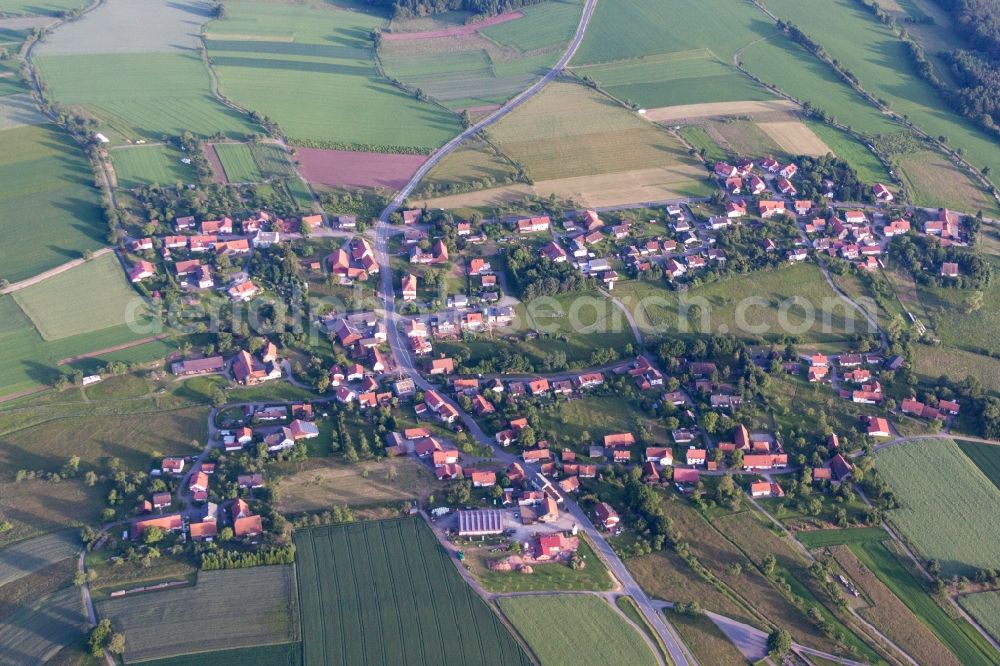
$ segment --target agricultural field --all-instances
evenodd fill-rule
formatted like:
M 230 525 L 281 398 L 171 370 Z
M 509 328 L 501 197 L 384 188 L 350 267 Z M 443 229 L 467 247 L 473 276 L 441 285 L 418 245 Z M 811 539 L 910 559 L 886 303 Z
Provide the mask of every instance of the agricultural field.
M 105 600 L 97 604 L 98 617 L 111 619 L 113 626 L 126 635 L 125 661 L 130 662 L 227 649 L 288 643 L 299 639 L 299 618 L 294 567 L 285 565 L 201 572 L 194 586 Z
M 805 125 L 830 148 L 834 154 L 848 162 L 855 170 L 862 181 L 868 183 L 882 182 L 886 183 L 891 182 L 891 178 L 884 164 L 864 144 L 840 129 L 811 120 L 806 120 Z
M 419 517 L 324 527 L 295 531 L 302 620 L 303 662 L 307 664 L 420 661 L 427 663 L 529 664 L 530 660 L 491 608 L 466 585 L 431 531 Z
M 0 130 L 7 130 L 27 126 L 40 125 L 46 123 L 47 119 L 38 108 L 30 94 L 26 92 L 16 79 L 4 80 L 0 78 L 0 92 L 6 93 L 0 99 Z
M 387 34 L 379 51 L 379 59 L 387 75 L 425 93 L 451 110 L 469 109 L 470 113 L 500 104 L 536 81 L 556 62 L 564 46 L 574 34 L 581 12 L 581 3 L 577 0 L 552 0 L 473 24 L 461 25 L 458 12 L 435 16 L 429 24 L 427 19 L 393 20 L 393 34 Z M 431 29 L 415 34 L 410 29 Z M 407 32 L 400 32 L 398 28 L 408 28 Z
M 296 148 L 295 157 L 300 164 L 303 176 L 314 185 L 333 187 L 361 188 L 380 188 L 392 191 L 402 188 L 427 158 L 421 155 L 389 154 L 373 152 L 361 152 L 312 148 Z
M 0 131 L 0 141 L 4 148 L 0 161 L 0 228 L 4 241 L 0 246 L 0 278 L 14 282 L 27 278 L 81 256 L 84 251 L 97 249 L 103 244 L 106 230 L 99 204 L 99 194 L 93 183 L 90 167 L 84 159 L 81 149 L 52 124 L 19 127 Z M 39 243 L 39 236 L 47 238 L 49 242 Z
M 124 147 L 109 151 L 118 187 L 126 189 L 132 189 L 140 186 L 153 184 L 172 185 L 178 182 L 190 183 L 195 179 L 195 172 L 191 167 L 180 162 L 184 153 L 168 145 L 151 145 Z
M 114 253 L 107 253 L 70 270 L 15 292 L 13 298 L 29 318 L 45 341 L 59 340 L 135 321 L 144 325 L 148 310 L 144 300 L 128 284 L 120 263 Z
M 493 127 L 489 134 L 507 155 L 522 163 L 535 181 L 542 181 L 678 165 L 689 165 L 692 180 L 701 178 L 703 172 L 693 163 L 677 140 L 667 133 L 658 130 L 604 96 L 582 85 L 565 82 L 555 82 Z M 564 112 L 571 108 L 575 111 L 571 115 Z
M 905 539 L 925 558 L 939 560 L 944 575 L 971 575 L 977 568 L 1000 568 L 1000 490 L 951 439 L 917 441 L 880 450 L 875 455 L 878 469 L 899 500 L 901 507 L 890 512 L 889 517 Z M 941 478 L 950 479 L 948 484 L 938 483 Z
M 264 178 L 272 178 L 291 177 L 295 176 L 295 168 L 286 149 L 278 144 L 265 142 L 254 142 L 249 144 L 251 152 L 259 170 Z
M 899 554 L 891 550 L 886 543 L 869 542 L 853 544 L 848 547 L 866 569 L 871 572 L 915 615 L 920 619 L 962 664 L 1000 664 L 1000 656 L 974 627 L 963 620 L 956 618 L 953 613 L 942 608 L 937 599 L 925 590 L 925 584 L 912 573 L 908 562 L 904 565 Z
M 32 574 L 48 566 L 77 555 L 82 547 L 77 533 L 73 531 L 63 531 L 18 542 L 3 549 L 3 556 L 0 562 L 0 588 Z
M 90 625 L 87 618 L 80 589 L 71 585 L 50 594 L 32 600 L 3 615 L 0 624 L 0 656 L 11 663 L 45 663 L 65 647 L 82 637 Z
M 958 596 L 958 603 L 996 640 L 1000 635 L 1000 591 L 992 591 Z
M 424 466 L 406 457 L 376 462 L 367 462 L 351 465 L 328 459 L 314 459 L 302 464 L 297 464 L 284 471 L 277 484 L 281 491 L 276 507 L 283 513 L 290 514 L 327 509 L 342 505 L 359 506 L 424 498 L 437 487 L 434 475 Z
M 293 144 L 386 151 L 429 152 L 461 131 L 457 117 L 399 90 L 379 75 L 368 34 L 386 24 L 384 18 L 364 12 L 343 10 L 329 4 L 314 6 L 248 2 L 227 7 L 226 18 L 214 21 L 206 27 L 208 52 L 225 96 L 276 121 Z
M 680 51 L 643 57 L 639 59 L 585 66 L 574 67 L 573 72 L 579 76 L 586 76 L 598 82 L 603 90 L 621 100 L 634 103 L 646 109 L 713 102 L 768 100 L 774 99 L 773 94 L 733 67 L 730 63 L 724 62 L 708 48 L 697 48 L 687 51 Z
M 632 665 L 653 664 L 658 663 L 646 642 L 626 620 L 602 598 L 589 596 L 551 596 L 502 597 L 497 601 L 500 608 L 527 642 L 541 663 L 553 666 L 595 666 L 612 663 L 624 663 Z M 555 617 L 564 627 L 572 627 L 574 631 L 552 631 L 552 622 Z
M 251 183 L 261 181 L 263 177 L 250 146 L 242 143 L 217 143 L 212 146 L 223 168 L 227 181 L 231 183 Z
M 152 660 L 143 662 L 144 666 L 203 666 L 206 662 L 216 666 L 299 666 L 302 662 L 302 650 L 301 643 L 287 643 L 284 644 L 216 651 L 212 652 L 177 656 L 159 660 Z
M 201 44 L 198 28 L 211 17 L 208 5 L 159 1 L 139 4 L 121 0 L 110 0 L 80 19 L 56 30 L 38 49 L 34 60 L 55 101 L 76 108 L 99 120 L 99 129 L 115 143 L 137 139 L 158 140 L 164 135 L 179 135 L 186 130 L 206 137 L 220 132 L 232 138 L 260 131 L 242 114 L 227 107 L 214 97 L 209 71 L 197 51 Z
M 858 609 L 857 612 L 920 663 L 958 666 L 959 662 L 934 634 L 872 571 L 865 567 L 848 546 L 838 545 L 829 549 L 835 560 L 868 600 L 866 606 Z
M 816 265 L 800 264 L 696 286 L 681 294 L 656 284 L 636 281 L 622 281 L 616 286 L 615 295 L 630 309 L 644 333 L 655 335 L 673 331 L 685 337 L 701 334 L 732 334 L 748 339 L 780 340 L 784 336 L 796 337 L 803 345 L 831 348 L 841 345 L 855 334 L 867 332 L 868 324 L 829 288 Z
M 0 0 L 0 12 L 8 16 L 46 15 L 55 16 L 62 11 L 83 7 L 86 3 L 82 0 Z
M 962 452 L 971 459 L 984 475 L 995 485 L 1000 489 L 1000 447 L 968 441 L 959 441 L 958 445 Z
M 932 136 L 945 136 L 950 147 L 964 149 L 965 158 L 978 168 L 988 165 L 994 173 L 1000 171 L 1000 151 L 995 143 L 968 121 L 950 110 L 937 92 L 917 74 L 904 43 L 865 8 L 852 0 L 834 0 L 826 4 L 818 11 L 795 0 L 768 0 L 767 7 L 780 17 L 791 21 L 825 47 L 831 57 L 839 59 L 842 66 L 852 71 L 871 94 L 887 100 L 894 112 L 908 116 L 909 120 Z

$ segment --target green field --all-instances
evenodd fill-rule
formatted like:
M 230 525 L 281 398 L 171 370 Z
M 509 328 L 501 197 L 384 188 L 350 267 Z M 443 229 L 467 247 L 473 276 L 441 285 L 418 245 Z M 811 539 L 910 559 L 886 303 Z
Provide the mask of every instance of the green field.
M 947 104 L 935 90 L 917 74 L 903 42 L 858 2 L 851 0 L 832 0 L 817 8 L 797 0 L 768 0 L 767 5 L 775 14 L 794 23 L 826 48 L 831 57 L 839 59 L 843 67 L 851 70 L 870 93 L 887 100 L 895 113 L 908 115 L 909 120 L 932 136 L 946 136 L 951 147 L 964 149 L 965 158 L 978 168 L 989 165 L 994 172 L 1000 171 L 1000 152 L 996 143 L 974 127 L 971 122 L 949 110 Z
M 829 529 L 822 530 L 800 531 L 795 533 L 795 537 L 805 546 L 810 549 L 838 545 L 884 541 L 890 537 L 884 529 L 876 527 L 869 528 Z
M 148 310 L 144 300 L 129 285 L 120 263 L 114 253 L 108 253 L 65 272 L 15 292 L 13 298 L 32 321 L 44 340 L 53 341 L 93 332 L 135 321 L 143 321 Z
M 981 189 L 971 176 L 951 162 L 946 156 L 931 150 L 920 150 L 913 153 L 900 156 L 898 162 L 902 176 L 914 205 L 926 207 L 946 207 L 974 214 L 980 210 L 990 216 L 995 216 L 997 211 L 996 201 Z
M 883 114 L 843 81 L 833 69 L 813 56 L 782 33 L 775 33 L 766 40 L 756 42 L 746 48 L 739 56 L 745 68 L 765 82 L 802 101 L 808 101 L 815 107 L 824 111 L 839 122 L 865 134 L 890 134 L 901 131 L 902 127 Z
M 1000 489 L 1000 447 L 992 445 L 966 441 L 957 441 L 958 446 L 965 455 L 969 457 L 990 481 Z
M 0 142 L 3 146 L 0 163 L 0 231 L 5 239 L 0 245 L 0 278 L 15 282 L 79 257 L 83 251 L 96 249 L 103 244 L 106 231 L 99 205 L 99 195 L 81 149 L 57 128 L 48 124 L 20 127 L 0 132 Z
M 1000 591 L 991 591 L 959 596 L 958 598 L 959 604 L 995 639 L 1000 638 Z
M 303 661 L 306 665 L 335 663 L 424 663 L 529 664 L 530 660 L 491 609 L 462 579 L 428 527 L 420 518 L 409 518 L 300 530 L 295 533 L 302 619 Z
M 498 593 L 544 591 L 598 591 L 611 589 L 614 583 L 605 566 L 595 553 L 587 540 L 581 538 L 577 554 L 582 557 L 586 565 L 583 570 L 574 570 L 565 562 L 534 564 L 531 576 L 518 572 L 501 572 L 489 570 L 487 561 L 500 558 L 486 553 L 484 548 L 476 552 L 466 552 L 465 564 L 487 591 Z
M 14 664 L 43 663 L 49 660 L 64 647 L 79 639 L 89 627 L 80 589 L 71 586 L 37 599 L 15 609 L 6 609 L 0 620 L 0 654 L 5 662 Z
M 858 174 L 859 179 L 864 183 L 891 182 L 891 178 L 882 162 L 866 146 L 850 135 L 832 126 L 808 120 L 804 123 L 839 157 L 845 160 Z
M 217 666 L 300 666 L 302 660 L 301 643 L 289 643 L 283 644 L 217 651 L 206 653 L 179 656 L 143 662 L 144 666 L 202 666 L 207 663 Z
M 551 596 L 505 597 L 498 600 L 499 607 L 529 644 L 541 663 L 550 666 L 601 666 L 612 663 L 620 663 L 632 665 L 653 664 L 658 663 L 647 645 L 628 622 L 604 600 L 598 597 L 584 596 L 553 595 Z M 571 630 L 552 631 L 554 622 Z
M 763 36 L 771 34 L 777 29 L 749 3 L 733 3 L 726 0 L 681 0 L 671 3 L 664 3 L 657 0 L 632 0 L 627 3 L 599 3 L 581 46 L 573 61 L 574 65 L 601 63 L 642 57 L 667 52 L 706 48 L 710 48 L 720 61 L 729 62 L 738 49 Z
M 959 382 L 970 376 L 976 378 L 985 390 L 995 393 L 1000 393 L 1000 360 L 985 356 L 948 347 L 922 347 L 916 349 L 914 369 L 919 376 L 928 380 L 935 381 L 943 374 L 954 381 Z
M 580 19 L 582 3 L 577 0 L 553 0 L 535 5 L 523 7 L 519 11 L 524 14 L 524 18 L 488 27 L 482 30 L 481 34 L 494 42 L 526 52 L 550 47 L 568 42 L 574 35 Z
M 246 144 L 215 144 L 214 148 L 224 169 L 227 179 L 233 183 L 259 182 L 263 177 L 251 147 Z
M 729 64 L 719 60 L 707 47 L 692 50 L 645 57 L 640 59 L 573 68 L 576 74 L 592 78 L 600 83 L 602 88 L 619 99 L 632 101 L 646 108 L 712 102 L 774 99 L 772 94 Z
M 129 189 L 151 184 L 172 185 L 178 182 L 190 183 L 195 179 L 194 169 L 180 162 L 184 154 L 169 145 L 151 145 L 120 148 L 109 152 L 113 164 L 119 187 Z
M 503 184 L 515 178 L 517 173 L 513 165 L 482 140 L 477 139 L 466 142 L 436 165 L 420 184 L 422 188 L 434 187 L 437 192 L 447 192 L 447 187 L 452 183 L 464 184 L 468 183 Z
M 878 469 L 902 505 L 889 513 L 890 520 L 922 557 L 939 561 L 944 575 L 971 575 L 976 568 L 998 568 L 1000 564 L 1000 490 L 977 467 L 952 440 L 940 439 L 913 442 L 880 450 L 875 455 Z
M 866 333 L 869 325 L 830 289 L 818 268 L 811 264 L 799 264 L 770 271 L 760 271 L 694 287 L 681 294 L 658 284 L 624 280 L 616 286 L 615 295 L 629 307 L 643 332 L 653 335 L 675 332 L 682 336 L 725 333 L 749 339 L 779 340 L 786 335 L 797 338 L 802 344 L 825 345 L 842 344 L 855 333 Z
M 40 570 L 47 566 L 74 556 L 80 552 L 82 546 L 78 534 L 72 531 L 64 531 L 19 542 L 3 549 L 0 561 L 0 587 Z
M 925 589 L 922 582 L 915 577 L 882 542 L 862 542 L 848 545 L 850 549 L 867 568 L 871 571 L 931 630 L 962 664 L 1000 664 L 1000 656 L 972 626 L 964 621 L 951 617 Z
M 126 635 L 125 661 L 130 662 L 237 648 L 283 644 L 299 639 L 297 598 L 294 567 L 280 566 L 200 572 L 195 586 L 105 600 L 97 604 L 98 616 L 110 618 L 114 627 Z
M 229 137 L 240 137 L 260 131 L 244 116 L 225 106 L 212 95 L 209 74 L 202 60 L 196 53 L 177 53 L 45 55 L 36 58 L 37 65 L 55 100 L 67 106 L 81 107 L 99 119 L 101 128 L 110 138 L 159 139 L 165 135 L 177 136 L 187 131 L 206 137 L 220 132 Z
M 9 16 L 30 15 L 56 15 L 60 12 L 85 6 L 86 2 L 82 0 L 0 0 L 0 11 Z
M 582 85 L 556 82 L 505 118 L 489 131 L 504 152 L 524 165 L 533 179 L 543 180 L 619 172 L 677 164 L 691 167 L 693 180 L 696 172 L 682 145 L 672 136 L 656 128 L 600 94 Z
M 214 21 L 207 26 L 209 54 L 220 80 L 222 92 L 240 104 L 273 118 L 293 143 L 309 142 L 335 146 L 402 147 L 427 151 L 444 143 L 460 130 L 457 117 L 400 91 L 378 75 L 368 34 L 385 24 L 384 19 L 369 13 L 341 10 L 332 5 L 312 6 L 246 2 L 227 7 L 226 19 Z

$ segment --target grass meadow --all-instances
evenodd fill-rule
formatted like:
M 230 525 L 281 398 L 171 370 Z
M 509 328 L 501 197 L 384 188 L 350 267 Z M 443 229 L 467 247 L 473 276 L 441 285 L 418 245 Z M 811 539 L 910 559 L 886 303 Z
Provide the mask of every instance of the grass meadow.
M 107 253 L 67 271 L 15 292 L 13 298 L 30 319 L 45 340 L 58 340 L 128 323 L 131 312 L 139 322 L 148 311 L 145 302 L 130 286 L 114 253 Z
M 811 130 L 839 157 L 845 160 L 854 168 L 862 182 L 870 183 L 881 182 L 890 182 L 891 178 L 886 168 L 878 158 L 862 143 L 847 133 L 832 126 L 808 120 L 804 124 Z
M 961 381 L 970 376 L 976 378 L 985 390 L 995 393 L 1000 393 L 1000 360 L 974 353 L 948 347 L 921 346 L 915 350 L 914 369 L 919 376 L 928 380 L 937 380 L 942 374 L 954 381 Z
M 589 596 L 551 596 L 504 597 L 497 601 L 501 609 L 538 657 L 541 663 L 556 666 L 596 666 L 612 663 L 626 663 L 632 665 L 649 665 L 658 663 L 647 644 L 630 624 L 602 598 Z M 552 631 L 555 617 L 565 630 Z
M 515 167 L 484 141 L 476 139 L 466 142 L 436 165 L 424 179 L 419 187 L 426 191 L 431 187 L 439 191 L 454 183 L 494 182 L 501 183 L 506 180 L 515 178 L 517 174 Z
M 963 620 L 954 617 L 940 606 L 938 601 L 926 591 L 924 582 L 911 572 L 908 564 L 904 565 L 899 555 L 891 551 L 886 543 L 869 542 L 851 544 L 849 548 L 865 567 L 874 574 L 924 624 L 928 627 L 961 664 L 1000 664 L 1000 656 L 972 626 Z
M 272 143 L 249 143 L 251 152 L 259 170 L 265 178 L 271 178 L 290 177 L 295 175 L 295 168 L 287 151 L 282 146 Z
M 769 271 L 760 271 L 693 287 L 682 293 L 667 289 L 664 284 L 635 281 L 620 281 L 614 293 L 632 312 L 643 332 L 650 335 L 676 334 L 685 337 L 707 334 L 731 334 L 750 340 L 778 341 L 787 335 L 798 339 L 800 344 L 826 348 L 841 346 L 855 334 L 867 332 L 867 323 L 859 316 L 853 317 L 854 311 L 829 288 L 818 268 L 811 264 L 800 264 Z M 829 326 L 824 322 L 823 303 L 830 303 Z M 743 317 L 741 322 L 738 314 L 742 308 Z
M 119 188 L 130 189 L 151 184 L 172 185 L 178 182 L 190 182 L 195 179 L 194 170 L 180 161 L 184 154 L 170 145 L 151 145 L 147 146 L 131 146 L 109 151 Z
M 992 591 L 958 596 L 958 603 L 995 639 L 1000 639 L 1000 591 Z
M 984 475 L 995 485 L 1000 489 L 1000 447 L 980 443 L 965 441 L 959 441 L 958 445 L 962 452 L 971 459 Z
M 82 547 L 78 534 L 74 531 L 63 531 L 22 541 L 3 549 L 3 560 L 0 564 L 0 588 L 39 571 L 48 566 L 77 555 Z
M 0 246 L 0 278 L 15 282 L 80 257 L 83 251 L 97 249 L 103 244 L 106 228 L 103 222 L 98 191 L 94 186 L 90 168 L 84 159 L 80 148 L 53 125 L 24 126 L 0 132 L 0 145 L 4 146 L 0 159 L 0 230 L 4 239 Z
M 800 531 L 795 534 L 797 540 L 810 549 L 826 547 L 830 546 L 883 541 L 891 537 L 884 529 L 877 527 L 868 527 L 865 528 L 829 529 L 806 531 Z
M 314 6 L 246 2 L 227 7 L 226 18 L 207 25 L 209 55 L 220 80 L 222 92 L 239 103 L 274 119 L 293 143 L 308 143 L 339 147 L 348 145 L 394 147 L 428 151 L 442 144 L 461 129 L 457 117 L 401 91 L 379 76 L 368 36 L 371 31 L 384 26 L 384 18 L 362 12 L 341 10 L 332 5 Z
M 391 519 L 295 531 L 302 621 L 303 661 L 306 665 L 334 663 L 414 662 L 435 663 L 527 664 L 531 661 L 492 610 L 463 580 L 429 528 L 419 517 Z
M 925 558 L 939 560 L 943 575 L 971 575 L 977 568 L 1000 568 L 1000 490 L 952 440 L 939 439 L 913 442 L 880 450 L 875 455 L 878 469 L 899 500 L 901 507 L 890 512 L 889 518 L 909 543 Z M 947 479 L 949 483 L 940 483 L 940 479 Z
M 920 302 L 932 325 L 934 331 L 945 346 L 975 353 L 1000 353 L 1000 341 L 993 333 L 1000 324 L 1000 281 L 993 280 L 983 291 L 983 306 L 976 311 L 967 312 L 964 306 L 966 295 L 953 289 L 941 288 L 919 285 L 917 291 Z M 992 255 L 982 255 L 993 267 L 995 272 L 1000 266 L 1000 258 Z
M 981 209 L 989 217 L 999 214 L 996 202 L 975 183 L 968 174 L 955 165 L 941 153 L 931 150 L 922 150 L 914 153 L 903 155 L 898 158 L 899 167 L 911 200 L 916 206 L 931 207 L 946 207 L 974 214 Z
M 240 183 L 257 182 L 262 180 L 263 175 L 256 161 L 254 153 L 249 145 L 237 143 L 229 144 L 215 144 L 214 148 L 224 169 L 228 181 L 232 183 Z
M 903 42 L 859 3 L 849 0 L 833 0 L 818 8 L 793 0 L 768 0 L 766 4 L 777 15 L 796 24 L 827 49 L 831 57 L 839 59 L 842 65 L 852 71 L 871 94 L 886 99 L 896 113 L 908 115 L 909 120 L 933 136 L 946 136 L 951 147 L 964 149 L 965 158 L 978 168 L 989 165 L 994 172 L 1000 171 L 1000 152 L 996 143 L 974 127 L 971 122 L 949 110 L 946 103 L 934 89 L 917 74 Z
M 193 653 L 263 645 L 284 644 L 298 639 L 299 614 L 294 567 L 287 565 L 200 572 L 195 586 L 105 600 L 97 604 L 98 617 L 111 619 L 113 626 L 126 635 L 125 661 L 129 662 L 163 658 Z
M 488 569 L 488 560 L 501 559 L 504 555 L 495 556 L 487 554 L 484 548 L 466 552 L 465 564 L 486 590 L 497 593 L 566 590 L 589 591 L 610 590 L 614 584 L 603 562 L 599 559 L 586 539 L 581 538 L 577 554 L 585 560 L 586 566 L 581 570 L 574 570 L 564 562 L 534 564 L 532 575 L 526 575 L 519 572 L 497 572 Z

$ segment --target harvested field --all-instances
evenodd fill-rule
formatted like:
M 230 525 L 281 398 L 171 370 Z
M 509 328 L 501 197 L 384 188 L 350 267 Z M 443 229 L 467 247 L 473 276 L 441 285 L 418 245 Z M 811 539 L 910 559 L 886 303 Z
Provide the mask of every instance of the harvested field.
M 46 662 L 62 649 L 80 638 L 89 626 L 80 589 L 73 585 L 35 600 L 31 603 L 21 607 L 0 621 L 0 662 L 14 664 L 36 664 Z
M 770 137 L 786 152 L 791 155 L 803 155 L 820 156 L 833 152 L 830 147 L 807 126 L 802 121 L 795 120 L 779 122 L 758 122 L 757 126 Z
M 473 34 L 482 29 L 495 25 L 523 18 L 524 14 L 519 11 L 514 11 L 493 16 L 484 20 L 469 24 L 436 30 L 417 32 L 383 33 L 383 41 L 387 42 L 428 39 L 432 39 Z
M 82 546 L 77 533 L 73 531 L 64 531 L 22 541 L 7 547 L 0 551 L 0 587 L 10 583 L 52 564 L 77 555 Z
M 381 188 L 396 190 L 402 187 L 427 158 L 421 155 L 374 153 L 308 148 L 297 148 L 295 156 L 300 163 L 303 175 L 310 183 L 334 187 L 358 187 Z
M 674 167 L 656 168 L 562 179 L 538 181 L 533 186 L 518 184 L 497 188 L 435 198 L 425 200 L 428 207 L 454 208 L 491 206 L 518 201 L 530 196 L 547 197 L 554 193 L 559 199 L 572 199 L 581 206 L 600 207 L 649 202 L 659 202 L 686 197 L 710 196 L 712 189 L 705 180 L 703 171 L 694 166 L 679 165 Z
M 100 618 L 110 618 L 114 627 L 126 635 L 125 661 L 130 662 L 187 654 L 244 647 L 287 643 L 299 638 L 298 623 L 299 618 L 294 566 L 282 565 L 229 570 L 200 572 L 195 586 L 111 599 L 99 603 L 97 608 Z
M 943 666 L 958 666 L 959 662 L 930 630 L 867 567 L 862 564 L 847 545 L 837 545 L 829 549 L 837 562 L 872 604 L 868 607 L 860 609 L 859 614 L 872 624 L 921 664 L 939 664 Z
M 798 106 L 787 100 L 754 101 L 750 100 L 739 101 L 678 105 L 651 109 L 647 109 L 643 117 L 655 123 L 673 123 L 686 119 L 692 119 L 754 114 L 781 111 L 797 110 Z
M 680 166 L 691 169 L 699 169 L 676 137 L 660 130 L 605 96 L 581 84 L 556 82 L 499 122 L 489 134 L 507 155 L 523 164 L 534 181 L 541 181 L 646 169 Z

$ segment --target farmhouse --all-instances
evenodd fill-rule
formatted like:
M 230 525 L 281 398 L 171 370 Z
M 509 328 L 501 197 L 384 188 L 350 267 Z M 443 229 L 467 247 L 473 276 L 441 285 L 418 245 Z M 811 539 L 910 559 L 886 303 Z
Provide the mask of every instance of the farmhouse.
M 601 502 L 595 506 L 595 515 L 598 520 L 606 530 L 611 530 L 621 521 L 616 511 L 606 502 Z
M 156 275 L 156 267 L 151 263 L 145 260 L 141 260 L 133 265 L 129 271 L 128 275 L 130 282 L 137 283 Z
M 154 527 L 164 531 L 176 532 L 183 528 L 183 519 L 181 514 L 172 514 L 151 518 L 136 521 L 133 525 L 133 538 L 140 538 L 146 530 Z
M 525 218 L 517 220 L 516 225 L 517 231 L 522 234 L 546 231 L 550 228 L 550 218 L 547 216 L 538 216 L 540 217 Z
M 225 366 L 225 362 L 222 356 L 207 357 L 209 358 L 187 360 L 172 363 L 171 368 L 173 374 L 180 376 L 187 376 L 218 372 L 224 371 Z
M 768 219 L 785 213 L 785 205 L 784 201 L 764 200 L 758 201 L 758 211 L 761 218 Z

